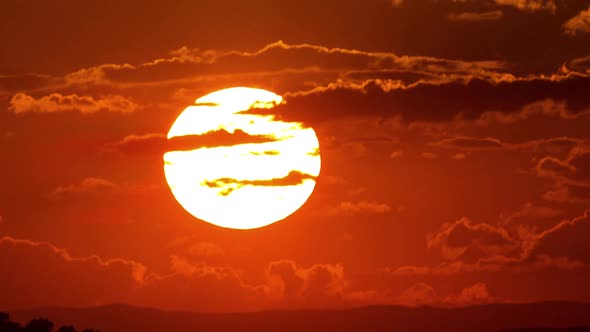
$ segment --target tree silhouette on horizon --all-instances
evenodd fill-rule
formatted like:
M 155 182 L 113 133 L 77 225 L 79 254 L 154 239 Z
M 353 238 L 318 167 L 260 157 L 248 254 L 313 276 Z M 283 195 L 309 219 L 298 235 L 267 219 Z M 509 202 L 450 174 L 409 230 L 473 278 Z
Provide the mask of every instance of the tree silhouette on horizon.
M 10 315 L 4 312 L 0 312 L 0 332 L 53 332 L 54 324 L 53 322 L 47 319 L 43 318 L 33 319 L 26 325 L 24 327 L 17 323 L 10 320 Z M 68 325 L 64 325 L 59 328 L 56 332 L 77 332 L 74 326 Z M 85 329 L 80 332 L 99 332 L 98 330 L 92 329 Z

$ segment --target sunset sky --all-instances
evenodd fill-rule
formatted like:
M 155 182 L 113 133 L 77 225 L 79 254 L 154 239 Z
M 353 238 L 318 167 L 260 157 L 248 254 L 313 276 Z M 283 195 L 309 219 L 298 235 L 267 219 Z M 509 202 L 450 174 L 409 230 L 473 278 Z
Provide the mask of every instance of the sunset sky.
M 460 306 L 486 303 L 555 300 L 590 301 L 590 23 L 590 0 L 304 0 L 60 1 L 5 0 L 0 15 L 0 310 L 48 306 L 82 307 L 117 302 L 164 309 L 220 312 L 310 308 L 338 308 L 382 304 Z M 165 180 L 163 155 L 171 148 L 166 136 L 180 113 L 200 97 L 220 89 L 242 86 L 265 89 L 283 97 L 284 103 L 266 111 L 282 121 L 315 129 L 320 146 L 321 168 L 314 191 L 302 208 L 283 220 L 257 230 L 224 229 L 193 217 L 178 203 Z M 211 137 L 216 145 L 238 144 L 247 127 L 230 135 Z M 259 206 L 275 206 L 263 200 Z

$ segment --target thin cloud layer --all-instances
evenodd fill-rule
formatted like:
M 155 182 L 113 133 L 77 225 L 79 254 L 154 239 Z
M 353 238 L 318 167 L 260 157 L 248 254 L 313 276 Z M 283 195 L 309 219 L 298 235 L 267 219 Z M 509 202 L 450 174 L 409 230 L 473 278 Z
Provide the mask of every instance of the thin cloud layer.
M 500 20 L 503 16 L 503 12 L 499 10 L 493 10 L 495 11 L 481 12 L 470 12 L 456 13 L 452 13 L 448 15 L 448 19 L 452 21 L 459 22 L 470 22 L 491 21 Z
M 524 11 L 528 12 L 543 11 L 548 11 L 552 13 L 556 13 L 557 7 L 555 1 L 551 0 L 494 0 L 495 3 L 501 6 L 511 6 Z

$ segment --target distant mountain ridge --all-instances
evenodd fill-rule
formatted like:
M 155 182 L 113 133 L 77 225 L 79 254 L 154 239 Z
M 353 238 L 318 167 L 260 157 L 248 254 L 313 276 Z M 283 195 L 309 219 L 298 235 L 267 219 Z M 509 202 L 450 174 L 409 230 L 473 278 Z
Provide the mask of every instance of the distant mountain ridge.
M 270 311 L 243 313 L 204 313 L 160 310 L 152 308 L 143 308 L 122 304 L 116 304 L 85 308 L 42 308 L 10 312 L 12 319 L 22 323 L 38 317 L 48 318 L 58 325 L 71 324 L 79 329 L 94 328 L 102 332 L 221 331 L 291 332 L 300 331 L 310 332 L 317 331 L 396 331 L 405 332 L 430 331 L 453 332 L 468 331 L 489 332 L 528 329 L 519 331 L 559 331 L 546 328 L 571 328 L 571 331 L 589 331 L 585 326 L 590 326 L 590 303 L 562 302 L 542 302 L 521 304 L 496 304 L 459 308 L 449 308 L 385 306 L 374 306 L 351 309 L 324 310 Z

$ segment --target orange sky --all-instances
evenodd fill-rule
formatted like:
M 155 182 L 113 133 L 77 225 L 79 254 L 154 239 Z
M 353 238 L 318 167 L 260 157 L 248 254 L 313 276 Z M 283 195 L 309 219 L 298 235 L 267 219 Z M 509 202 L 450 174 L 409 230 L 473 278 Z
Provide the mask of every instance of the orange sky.
M 457 306 L 484 303 L 558 299 L 590 301 L 590 72 L 590 0 L 479 0 L 261 1 L 165 1 L 58 1 L 8 1 L 0 14 L 0 145 L 2 170 L 0 181 L 0 309 L 46 306 L 83 306 L 120 302 L 161 308 L 206 311 L 247 311 L 274 308 L 318 308 L 386 304 Z M 219 228 L 194 218 L 177 203 L 164 178 L 162 155 L 168 150 L 166 134 L 181 111 L 205 94 L 231 86 L 251 86 L 276 92 L 287 102 L 272 109 L 280 120 L 299 122 L 317 131 L 323 166 L 313 194 L 301 209 L 283 221 L 258 229 L 245 231 Z

